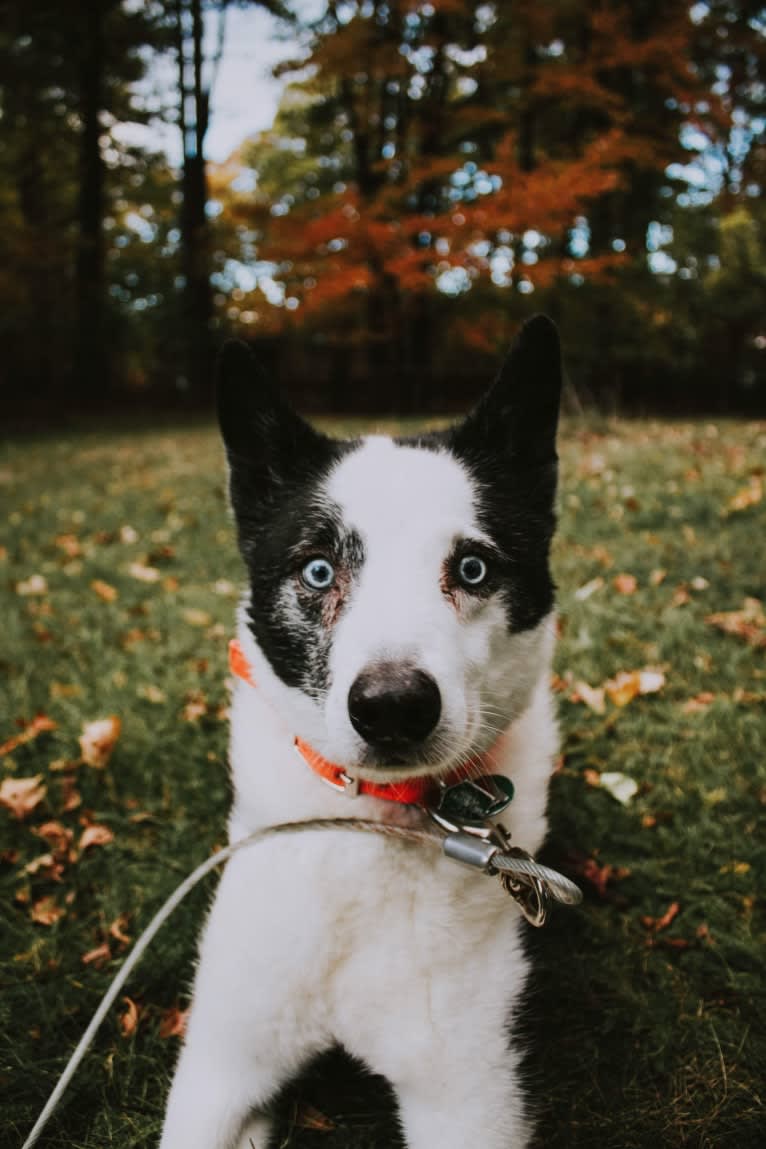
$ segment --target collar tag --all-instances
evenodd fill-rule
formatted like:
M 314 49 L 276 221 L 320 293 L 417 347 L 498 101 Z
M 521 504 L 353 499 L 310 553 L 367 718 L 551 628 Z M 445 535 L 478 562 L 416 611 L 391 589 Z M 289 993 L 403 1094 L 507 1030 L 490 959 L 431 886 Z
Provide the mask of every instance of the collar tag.
M 497 774 L 487 774 L 477 778 L 464 780 L 443 790 L 438 804 L 433 812 L 444 823 L 449 823 L 462 829 L 481 828 L 491 819 L 502 813 L 510 804 L 514 796 L 514 787 L 510 778 Z

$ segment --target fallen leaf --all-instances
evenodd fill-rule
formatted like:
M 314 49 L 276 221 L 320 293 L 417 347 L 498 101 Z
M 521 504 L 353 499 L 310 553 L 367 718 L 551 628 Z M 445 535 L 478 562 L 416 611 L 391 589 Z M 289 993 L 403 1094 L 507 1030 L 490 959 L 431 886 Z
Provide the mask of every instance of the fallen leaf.
M 71 844 L 73 840 L 73 831 L 56 820 L 50 820 L 32 829 L 32 833 L 44 840 L 58 857 L 69 858 Z
M 46 715 L 40 714 L 31 720 L 19 734 L 13 736 L 0 745 L 0 757 L 7 755 L 19 746 L 27 743 L 38 737 L 42 733 L 56 729 L 57 723 Z
M 64 870 L 63 864 L 55 859 L 52 853 L 47 853 L 37 857 L 28 863 L 24 868 L 24 872 L 30 876 L 39 875 L 44 878 L 55 881 L 60 881 Z
M 689 699 L 682 705 L 681 709 L 683 714 L 693 714 L 706 711 L 715 700 L 716 696 L 712 692 L 704 691 Z
M 16 593 L 22 596 L 41 596 L 48 594 L 48 586 L 47 581 L 43 575 L 38 574 L 34 574 L 25 580 L 22 580 L 16 584 Z
M 706 616 L 705 622 L 726 633 L 742 639 L 750 645 L 756 648 L 766 647 L 766 616 L 761 601 L 753 597 L 749 597 L 744 600 L 743 608 L 737 611 L 719 612 Z
M 86 965 L 95 964 L 96 968 L 100 968 L 111 959 L 112 955 L 108 942 L 104 942 L 99 946 L 87 952 L 81 956 L 81 962 Z
M 182 616 L 188 624 L 197 627 L 206 627 L 212 622 L 212 618 L 210 614 L 203 610 L 195 608 L 187 608 L 182 612 Z
M 82 553 L 82 547 L 80 542 L 76 535 L 69 533 L 58 535 L 55 539 L 56 546 L 60 549 L 70 558 L 74 558 L 79 557 Z
M 173 1006 L 163 1012 L 159 1028 L 159 1034 L 160 1038 L 165 1039 L 173 1037 L 183 1037 L 185 1033 L 190 1009 L 181 1010 L 179 1006 Z
M 604 579 L 598 576 L 576 589 L 573 596 L 576 601 L 585 601 L 604 586 Z
M 193 691 L 187 694 L 187 699 L 182 712 L 183 719 L 188 722 L 195 722 L 208 714 L 208 704 L 204 694 L 200 691 Z
M 164 691 L 154 684 L 144 684 L 138 686 L 136 692 L 139 697 L 154 704 L 164 704 L 167 700 L 167 696 Z
M 613 881 L 617 881 L 629 876 L 630 872 L 627 868 L 614 866 L 608 863 L 601 866 L 593 857 L 585 859 L 580 865 L 575 867 L 577 873 L 594 887 L 599 896 L 603 898 L 607 896 L 607 885 Z
M 232 582 L 226 579 L 221 578 L 215 582 L 213 588 L 216 594 L 227 597 L 236 597 L 238 593 L 238 587 Z
M 126 945 L 130 943 L 131 939 L 129 935 L 125 932 L 128 922 L 128 915 L 123 913 L 111 923 L 108 930 L 109 934 L 122 944 Z
M 135 579 L 147 583 L 154 583 L 160 580 L 161 576 L 161 572 L 157 569 L 140 562 L 133 562 L 128 567 L 128 573 Z
M 119 531 L 119 541 L 124 544 L 131 545 L 137 542 L 139 538 L 138 532 L 131 526 L 126 524 L 121 527 Z
M 109 828 L 103 825 L 93 824 L 86 827 L 83 831 L 79 839 L 78 848 L 83 851 L 90 847 L 107 845 L 114 840 L 114 834 Z
M 660 586 L 667 576 L 667 571 L 663 569 L 655 569 L 650 573 L 649 580 L 650 585 L 654 587 Z
M 578 681 L 573 684 L 573 690 L 570 696 L 570 700 L 574 702 L 582 702 L 590 709 L 597 714 L 603 715 L 606 709 L 604 692 L 604 688 L 593 688 L 586 683 Z
M 62 803 L 61 812 L 65 813 L 70 812 L 78 808 L 82 803 L 82 797 L 75 784 L 75 779 L 70 775 L 65 775 L 61 781 L 61 791 Z
M 590 787 L 598 787 L 601 783 L 601 776 L 597 770 L 590 768 L 586 768 L 583 772 L 583 779 Z
M 636 577 L 630 574 L 623 573 L 616 576 L 613 581 L 613 585 L 619 594 L 624 595 L 631 595 L 635 593 L 638 587 L 638 583 Z
M 600 775 L 601 787 L 605 789 L 621 804 L 627 805 L 638 792 L 638 785 L 635 780 L 626 775 L 619 772 L 605 772 Z
M 54 681 L 49 684 L 49 691 L 51 698 L 58 699 L 66 699 L 80 696 L 83 692 L 82 687 L 78 684 L 63 683 Z
M 79 742 L 83 761 L 89 766 L 101 769 L 105 768 L 110 758 L 120 734 L 121 726 L 121 720 L 116 716 L 112 715 L 85 724 L 79 737 Z
M 51 926 L 61 918 L 65 914 L 65 910 L 57 904 L 54 898 L 49 895 L 40 899 L 33 904 L 29 912 L 30 919 L 36 923 L 45 926 Z
M 691 600 L 691 596 L 688 587 L 684 584 L 680 584 L 676 588 L 671 599 L 670 606 L 674 608 L 680 607 L 688 604 Z
M 710 584 L 708 580 L 703 576 L 695 576 L 691 581 L 691 588 L 697 591 L 703 591 L 709 588 Z
M 104 601 L 110 603 L 115 601 L 118 597 L 118 590 L 113 586 L 100 579 L 93 579 L 90 584 L 91 588 L 96 594 L 100 598 Z
M 748 485 L 736 493 L 729 501 L 727 505 L 727 512 L 730 514 L 740 512 L 748 509 L 760 503 L 763 498 L 763 484 L 758 476 L 753 476 Z
M 123 1037 L 129 1037 L 134 1034 L 138 1025 L 140 1015 L 140 1011 L 136 1001 L 126 996 L 122 999 L 126 1004 L 125 1012 L 120 1015 L 119 1022 Z
M 42 781 L 42 774 L 26 778 L 6 778 L 0 785 L 0 805 L 4 806 L 19 820 L 26 818 L 45 797 L 47 788 Z
M 663 930 L 672 923 L 680 911 L 680 904 L 674 900 L 670 905 L 664 914 L 658 918 L 654 918 L 650 916 L 643 916 L 641 919 L 643 926 L 655 934 Z

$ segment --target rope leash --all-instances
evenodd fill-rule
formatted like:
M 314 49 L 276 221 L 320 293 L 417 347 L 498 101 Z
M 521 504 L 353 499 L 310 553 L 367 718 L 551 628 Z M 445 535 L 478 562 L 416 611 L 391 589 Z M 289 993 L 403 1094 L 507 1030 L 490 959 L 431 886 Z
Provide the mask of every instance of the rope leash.
M 283 823 L 256 831 L 212 855 L 197 867 L 166 900 L 139 937 L 100 1003 L 30 1133 L 21 1149 L 32 1149 L 56 1109 L 109 1010 L 155 936 L 180 903 L 205 876 L 242 849 L 277 835 L 312 831 L 349 830 L 363 831 L 425 845 L 443 847 L 446 839 L 441 834 L 364 819 L 336 818 Z M 492 858 L 492 865 L 495 870 L 511 873 L 523 873 L 549 884 L 557 900 L 567 904 L 574 904 L 582 898 L 579 889 L 562 875 L 530 859 L 510 859 L 497 852 Z

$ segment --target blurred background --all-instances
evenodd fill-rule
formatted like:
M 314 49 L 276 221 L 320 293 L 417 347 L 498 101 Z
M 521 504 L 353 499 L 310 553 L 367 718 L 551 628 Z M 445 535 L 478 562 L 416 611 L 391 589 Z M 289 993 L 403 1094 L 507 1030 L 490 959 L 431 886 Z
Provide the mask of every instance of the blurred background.
M 505 0 L 493 3 L 464 0 L 0 0 L 0 410 L 42 421 L 78 409 L 208 405 L 215 347 L 226 334 L 247 339 L 308 411 L 410 414 L 463 408 L 483 387 L 521 319 L 543 309 L 560 324 L 567 353 L 570 405 L 613 411 L 763 411 L 766 407 L 766 210 L 760 193 L 766 173 L 766 10 L 758 0 Z

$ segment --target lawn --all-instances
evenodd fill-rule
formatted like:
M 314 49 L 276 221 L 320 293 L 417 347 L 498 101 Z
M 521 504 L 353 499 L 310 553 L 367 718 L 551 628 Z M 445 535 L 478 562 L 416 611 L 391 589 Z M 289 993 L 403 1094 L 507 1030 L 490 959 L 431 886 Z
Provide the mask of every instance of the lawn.
M 556 912 L 547 929 L 529 933 L 537 972 L 524 1025 L 530 1048 L 528 1071 L 541 1115 L 538 1149 L 624 1149 L 677 1146 L 743 1149 L 762 1144 L 766 1120 L 766 918 L 760 881 L 766 873 L 766 620 L 764 616 L 766 424 L 568 422 L 562 432 L 561 524 L 554 558 L 562 615 L 556 677 L 565 750 L 552 785 L 550 841 L 543 858 L 579 880 L 587 895 L 581 909 Z M 31 778 L 17 813 L 0 805 L 0 896 L 2 964 L 0 999 L 0 1145 L 20 1145 L 131 942 L 179 880 L 225 838 L 228 786 L 226 768 L 226 651 L 241 574 L 225 503 L 222 455 L 212 427 L 71 431 L 5 445 L 0 460 L 5 527 L 0 563 L 3 628 L 0 781 Z M 215 878 L 182 905 L 126 988 L 126 997 L 105 1024 L 40 1146 L 96 1149 L 155 1145 L 193 965 L 196 936 Z M 387 1090 L 336 1058 L 315 1069 L 284 1102 L 280 1144 L 296 1149 L 364 1149 L 397 1144 Z M 122 722 L 107 765 L 84 764 L 78 739 L 87 723 L 114 715 Z M 633 780 L 620 802 L 612 773 Z

